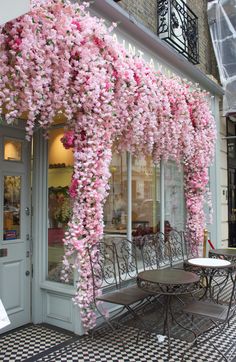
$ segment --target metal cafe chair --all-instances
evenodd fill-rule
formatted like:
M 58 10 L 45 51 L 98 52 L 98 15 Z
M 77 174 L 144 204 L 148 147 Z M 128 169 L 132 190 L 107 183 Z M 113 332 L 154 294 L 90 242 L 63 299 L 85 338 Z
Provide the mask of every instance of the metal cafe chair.
M 157 245 L 156 234 L 151 234 L 147 235 L 142 236 L 142 246 L 140 249 L 142 268 L 143 270 L 158 269 L 160 266 L 160 260 Z M 133 243 L 134 241 L 136 246 L 136 238 L 133 238 Z
M 172 266 L 172 259 L 171 252 L 170 243 L 168 239 L 163 232 L 158 232 L 156 233 L 142 236 L 142 243 L 140 249 L 142 265 L 142 270 L 154 270 L 158 269 Z M 136 237 L 132 239 L 136 246 L 137 244 Z
M 194 301 L 188 304 L 183 308 L 183 312 L 190 316 L 191 316 L 191 322 L 192 328 L 185 328 L 193 333 L 195 337 L 193 341 L 191 342 L 189 347 L 185 350 L 181 361 L 185 361 L 185 356 L 186 352 L 190 351 L 193 346 L 201 344 L 211 340 L 211 343 L 224 359 L 225 361 L 229 361 L 228 360 L 225 354 L 214 344 L 213 339 L 216 336 L 224 332 L 227 332 L 227 327 L 232 319 L 236 313 L 235 291 L 236 281 L 236 275 L 234 275 L 233 285 L 230 297 L 228 304 L 218 304 L 211 301 Z M 197 326 L 196 322 L 194 322 L 194 317 L 200 318 L 200 320 L 205 322 L 202 327 Z M 206 323 L 211 321 L 210 325 Z
M 185 251 L 185 247 L 183 237 L 183 232 L 177 230 L 172 228 L 169 232 L 165 234 L 165 243 L 168 244 L 169 252 L 170 266 L 175 269 L 184 269 L 184 261 L 186 258 Z
M 139 318 L 136 309 L 141 303 L 145 303 L 150 296 L 150 294 L 140 289 L 136 284 L 126 285 L 124 278 L 125 268 L 124 263 L 121 267 L 121 263 L 118 259 L 118 252 L 114 243 L 109 243 L 102 241 L 97 245 L 95 245 L 88 249 L 91 269 L 94 307 L 98 314 L 108 325 L 112 330 L 112 331 L 116 333 L 116 326 L 121 324 L 121 321 L 124 316 L 131 315 L 132 317 Z M 109 317 L 108 318 L 104 304 L 109 303 L 119 306 L 118 310 Z M 130 271 L 136 282 L 136 262 L 135 260 L 131 267 Z M 131 278 L 127 278 L 128 281 Z M 97 329 L 96 327 L 93 332 Z

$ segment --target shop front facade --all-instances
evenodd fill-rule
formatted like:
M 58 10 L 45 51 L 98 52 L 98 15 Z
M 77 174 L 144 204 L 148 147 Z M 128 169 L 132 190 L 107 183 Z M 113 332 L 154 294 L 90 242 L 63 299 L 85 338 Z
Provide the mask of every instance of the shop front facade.
M 73 152 L 69 149 L 65 149 L 61 142 L 64 132 L 64 120 L 59 118 L 49 132 L 49 140 L 45 139 L 41 130 L 36 130 L 31 144 L 25 140 L 24 121 L 19 121 L 16 126 L 2 125 L 0 137 L 1 147 L 1 183 L 2 233 L 0 255 L 0 296 L 9 314 L 11 325 L 2 331 L 12 329 L 29 322 L 38 323 L 45 322 L 74 332 L 78 334 L 84 334 L 79 310 L 72 301 L 78 276 L 76 272 L 70 275 L 68 284 L 61 282 L 62 259 L 64 254 L 63 239 L 65 229 L 71 214 L 72 205 L 68 194 L 68 190 L 73 172 Z M 184 194 L 183 169 L 173 161 L 163 162 L 154 166 L 151 156 L 135 157 L 128 152 L 113 153 L 110 169 L 111 176 L 109 181 L 110 189 L 104 208 L 104 238 L 120 240 L 144 233 L 166 232 L 170 227 L 180 231 L 185 229 L 186 216 Z M 209 104 L 215 119 L 218 135 L 220 131 L 220 120 L 219 103 L 222 91 L 219 86 L 151 33 L 141 25 L 130 21 L 128 14 L 110 2 L 98 1 L 92 6 L 92 13 L 110 22 L 115 21 L 121 23 L 113 35 L 114 42 L 119 42 L 132 54 L 138 54 L 151 66 L 170 76 L 174 74 L 186 79 L 209 92 Z M 209 170 L 213 209 L 213 223 L 207 226 L 215 247 L 221 246 L 221 207 L 218 195 L 221 193 L 220 176 L 220 141 L 218 137 L 216 146 L 214 163 Z

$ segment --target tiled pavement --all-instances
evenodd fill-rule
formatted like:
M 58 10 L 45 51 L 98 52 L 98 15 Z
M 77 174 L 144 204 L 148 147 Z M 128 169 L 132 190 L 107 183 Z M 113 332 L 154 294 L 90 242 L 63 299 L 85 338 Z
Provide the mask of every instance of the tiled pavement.
M 3 335 L 0 338 L 0 362 L 9 362 L 21 361 L 30 362 L 34 361 L 43 362 L 47 362 L 51 361 L 56 362 L 64 361 L 77 362 L 170 362 L 180 362 L 183 354 L 189 343 L 173 338 L 171 341 L 171 358 L 168 358 L 167 340 L 160 344 L 154 334 L 150 336 L 142 335 L 137 345 L 136 343 L 137 329 L 127 326 L 118 332 L 126 343 L 123 345 L 120 338 L 112 333 L 108 329 L 104 329 L 99 332 L 92 339 L 90 336 L 80 337 L 74 335 L 69 332 L 46 325 L 27 325 L 27 326 Z M 219 362 L 223 360 L 215 349 L 210 340 L 210 342 L 193 349 L 185 355 L 185 362 Z M 217 346 L 223 350 L 227 355 L 230 362 L 236 357 L 236 315 L 227 333 L 217 337 Z
M 29 362 L 38 360 L 38 358 L 46 353 L 47 354 L 55 348 L 59 348 L 78 339 L 78 337 L 71 333 L 60 329 L 55 328 L 51 328 L 50 326 L 42 324 L 43 325 L 34 325 L 30 324 L 17 329 L 6 333 L 0 336 L 0 361 L 3 362 L 27 361 Z

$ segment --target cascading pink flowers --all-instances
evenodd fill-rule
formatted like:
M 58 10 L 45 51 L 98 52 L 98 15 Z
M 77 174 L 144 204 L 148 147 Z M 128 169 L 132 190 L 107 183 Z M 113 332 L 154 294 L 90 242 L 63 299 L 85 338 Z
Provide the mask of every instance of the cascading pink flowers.
M 103 206 L 108 192 L 109 168 L 114 141 L 118 149 L 127 150 L 135 154 L 152 154 L 154 162 L 171 159 L 184 164 L 187 217 L 186 228 L 193 243 L 197 244 L 201 243 L 205 220 L 203 208 L 208 181 L 208 168 L 213 158 L 216 133 L 214 120 L 210 112 L 205 93 L 178 78 L 168 79 L 160 73 L 150 69 L 146 63 L 137 57 L 130 57 L 121 46 L 114 43 L 111 34 L 113 27 L 107 29 L 103 20 L 89 15 L 86 11 L 87 4 L 72 4 L 67 0 L 33 0 L 31 12 L 12 22 L 7 23 L 0 31 L 0 110 L 7 109 L 6 119 L 10 123 L 27 112 L 27 135 L 30 140 L 36 123 L 47 131 L 58 113 L 63 113 L 67 118 L 66 132 L 62 140 L 65 147 L 74 149 L 74 171 L 70 188 L 70 194 L 73 199 L 73 212 L 64 240 L 65 245 L 64 280 L 68 278 L 67 271 L 72 267 L 80 271 L 75 302 L 80 306 L 82 319 L 86 329 L 92 328 L 97 320 L 93 308 L 91 273 L 86 247 L 96 245 L 103 235 Z M 93 256 L 96 261 L 97 255 L 96 251 Z

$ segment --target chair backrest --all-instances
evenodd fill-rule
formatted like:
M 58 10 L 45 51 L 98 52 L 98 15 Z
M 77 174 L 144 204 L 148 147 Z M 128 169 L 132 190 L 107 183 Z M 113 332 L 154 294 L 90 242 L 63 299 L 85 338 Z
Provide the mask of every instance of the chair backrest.
M 181 262 L 183 263 L 186 258 L 185 245 L 184 246 L 183 236 L 181 230 L 180 232 L 174 229 L 171 229 L 166 235 L 165 242 L 169 244 L 170 262 L 171 266 L 173 266 L 178 263 Z
M 220 281 L 218 281 L 215 285 L 217 288 L 214 293 L 213 300 L 215 303 L 220 304 L 227 306 L 227 311 L 225 307 L 225 314 L 224 312 L 225 322 L 226 322 L 231 318 L 233 317 L 236 312 L 236 273 L 232 274 L 231 273 L 231 277 L 227 284 Z M 229 279 L 224 277 L 223 279 L 227 280 Z M 231 289 L 230 293 L 228 293 L 229 289 Z
M 236 265 L 234 265 L 228 269 L 226 268 L 221 269 L 217 270 L 212 281 L 212 286 L 211 288 L 212 290 L 211 295 L 214 302 L 221 304 L 229 304 L 236 303 L 236 286 L 235 288 L 236 275 L 235 271 Z
M 103 289 L 115 288 L 119 288 L 119 276 L 117 272 L 117 268 L 116 253 L 114 244 L 104 241 L 100 241 L 99 243 L 87 249 L 89 257 L 91 270 L 92 280 L 93 296 L 95 300 L 99 292 Z
M 139 250 L 133 242 L 127 239 L 119 240 L 119 242 L 116 242 L 114 246 L 115 246 L 117 265 L 117 273 L 118 273 L 121 286 L 123 286 L 126 282 L 126 284 L 133 281 L 133 279 L 137 277 L 138 271 L 138 250 L 140 254 Z
M 145 270 L 149 270 L 163 268 L 172 266 L 172 257 L 170 245 L 169 238 L 161 232 L 157 232 L 156 234 L 152 234 L 143 236 L 143 239 L 141 251 L 143 268 Z
M 143 270 L 148 270 L 157 269 L 160 267 L 159 260 L 159 256 L 158 252 L 159 252 L 157 244 L 157 238 L 156 234 L 148 234 L 150 235 L 145 235 L 141 238 L 143 238 L 142 242 L 141 253 L 142 266 Z
M 173 267 L 172 266 L 172 254 L 171 243 L 169 237 L 169 230 L 166 234 L 159 232 L 155 234 L 155 243 L 157 251 L 157 255 L 159 268 Z

